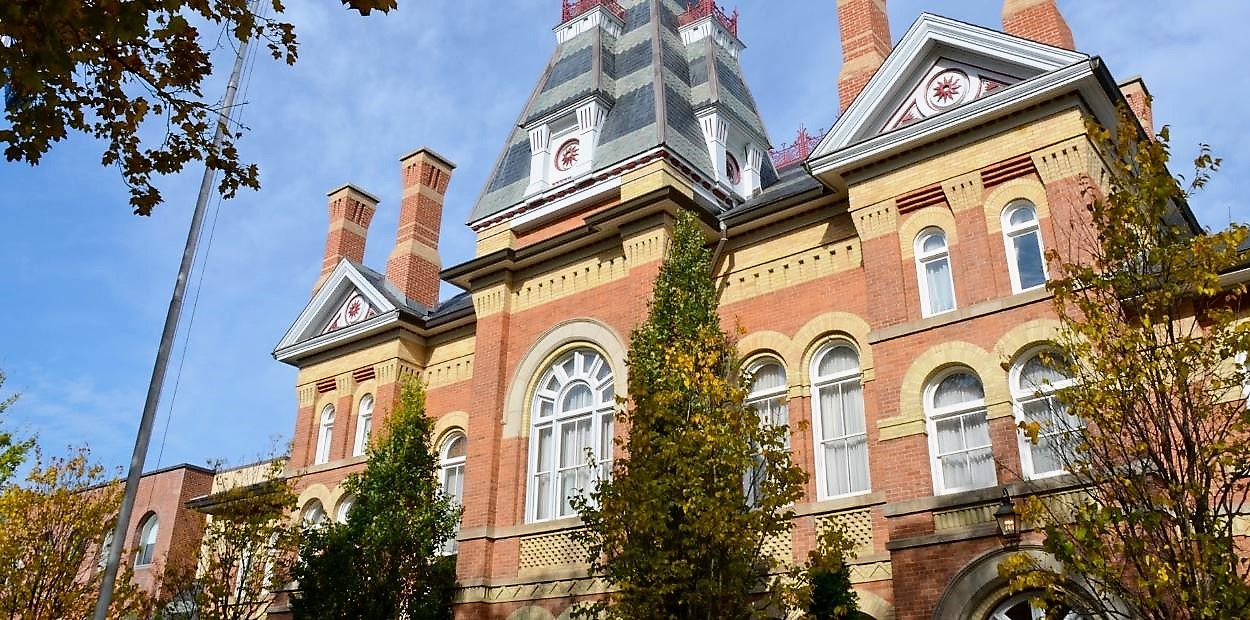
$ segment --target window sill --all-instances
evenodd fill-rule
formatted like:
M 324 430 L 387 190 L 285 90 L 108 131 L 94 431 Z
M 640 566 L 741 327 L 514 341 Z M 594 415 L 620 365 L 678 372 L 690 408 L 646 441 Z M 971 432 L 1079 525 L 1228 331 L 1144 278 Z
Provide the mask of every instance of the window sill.
M 1027 291 L 1007 297 L 995 299 L 909 322 L 874 330 L 868 334 L 868 344 L 872 345 L 924 331 L 1026 305 L 1050 298 L 1052 296 L 1044 287 Z
M 886 503 L 886 495 L 884 491 L 875 491 L 852 496 L 847 496 L 821 500 L 815 502 L 795 505 L 795 516 L 801 516 L 816 515 L 833 512 L 847 511 Z
M 582 524 L 581 517 L 575 516 L 512 526 L 500 527 L 489 526 L 463 529 L 457 538 L 458 542 L 481 539 L 496 540 L 539 534 L 552 533 L 580 528 Z

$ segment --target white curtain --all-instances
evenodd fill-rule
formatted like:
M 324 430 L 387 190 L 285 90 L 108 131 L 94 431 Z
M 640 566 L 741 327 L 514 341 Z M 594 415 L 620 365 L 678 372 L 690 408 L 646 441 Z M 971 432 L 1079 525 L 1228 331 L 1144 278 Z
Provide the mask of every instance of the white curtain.
M 926 286 L 929 297 L 929 307 L 930 313 L 938 313 L 952 310 L 955 306 L 953 284 L 949 260 L 947 256 L 925 263 Z
M 832 496 L 869 491 L 868 460 L 862 389 L 857 378 L 819 388 L 819 403 L 821 414 L 825 467 L 825 494 Z

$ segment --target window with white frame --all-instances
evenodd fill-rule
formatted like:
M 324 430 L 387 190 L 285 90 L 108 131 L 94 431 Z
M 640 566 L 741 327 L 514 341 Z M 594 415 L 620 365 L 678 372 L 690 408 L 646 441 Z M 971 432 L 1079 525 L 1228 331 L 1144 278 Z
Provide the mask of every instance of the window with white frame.
M 576 515 L 570 500 L 575 496 L 591 492 L 593 482 L 609 474 L 612 449 L 615 394 L 612 371 L 606 359 L 591 349 L 579 348 L 562 355 L 544 371 L 537 384 L 531 406 L 530 419 L 528 521 L 539 521 Z
M 154 560 L 155 549 L 159 533 L 159 520 L 156 514 L 149 514 L 142 523 L 138 536 L 135 566 L 143 566 L 150 565 Z M 110 546 L 113 542 L 109 540 Z
M 443 492 L 446 493 L 454 510 L 459 510 L 463 504 L 463 489 L 467 442 L 466 436 L 461 432 L 457 431 L 448 435 L 442 442 L 439 453 L 440 463 L 440 481 Z M 441 552 L 448 555 L 454 554 L 457 549 L 456 535 L 458 531 L 458 525 L 451 539 L 445 542 Z
M 938 228 L 926 228 L 917 237 L 915 243 L 915 253 L 923 316 L 929 316 L 954 310 L 956 307 L 950 259 L 945 232 Z
M 1035 444 L 1026 434 L 1020 433 L 1022 468 L 1026 477 L 1037 478 L 1063 473 L 1075 454 L 1074 449 L 1082 425 L 1080 419 L 1068 413 L 1066 405 L 1059 400 L 1056 393 L 1074 383 L 1059 367 L 1053 351 L 1039 350 L 1026 354 L 1021 362 L 1014 366 L 1011 373 L 1011 386 L 1017 421 L 1038 425 L 1038 440 Z
M 816 456 L 818 495 L 821 499 L 867 493 L 870 489 L 866 428 L 861 371 L 858 352 L 847 343 L 841 342 L 825 346 L 813 359 L 812 376 L 814 435 L 816 439 Z
M 364 454 L 370 438 L 372 427 L 372 421 L 374 405 L 374 398 L 371 394 L 367 394 L 360 399 L 356 433 L 353 451 L 353 456 L 359 456 Z
M 1002 213 L 1002 229 L 1005 242 L 1008 264 L 1014 292 L 1020 292 L 1033 289 L 1044 285 L 1047 279 L 1041 235 L 1035 205 L 1024 199 L 1011 202 Z
M 325 523 L 327 519 L 326 511 L 320 500 L 314 499 L 307 503 L 301 512 L 301 522 L 306 527 L 317 527 Z
M 336 521 L 345 524 L 356 500 L 355 495 L 348 495 L 340 500 L 336 509 L 335 516 Z
M 983 386 L 979 378 L 969 370 L 960 368 L 943 374 L 926 389 L 925 403 L 930 449 L 933 461 L 934 493 L 939 494 L 993 486 L 997 483 Z
M 320 417 L 318 435 L 314 464 L 319 464 L 328 462 L 330 458 L 330 454 L 335 416 L 335 409 L 333 404 L 328 404 L 323 409 Z
M 761 424 L 775 426 L 788 426 L 788 414 L 786 382 L 786 374 L 784 369 L 775 359 L 767 358 L 751 365 L 748 375 L 751 381 L 750 389 L 745 403 L 759 414 Z M 748 506 L 753 506 L 758 502 L 760 487 L 766 478 L 766 469 L 762 454 L 757 454 L 754 459 L 755 465 L 748 471 L 744 473 L 744 492 Z M 785 446 L 789 447 L 789 437 L 787 432 Z

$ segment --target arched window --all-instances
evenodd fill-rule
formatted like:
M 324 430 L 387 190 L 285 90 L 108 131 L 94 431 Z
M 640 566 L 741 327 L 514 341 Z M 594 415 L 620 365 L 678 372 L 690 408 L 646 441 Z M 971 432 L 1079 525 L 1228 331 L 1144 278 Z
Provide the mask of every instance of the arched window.
M 945 374 L 928 387 L 925 400 L 930 448 L 933 460 L 933 473 L 935 493 L 939 494 L 992 486 L 997 484 L 983 387 L 979 378 L 968 369 L 959 369 Z
M 615 396 L 612 372 L 608 362 L 598 353 L 589 349 L 576 349 L 561 356 L 540 376 L 531 406 L 529 510 L 529 521 L 538 521 L 575 515 L 570 499 L 580 493 L 591 491 L 591 482 L 608 474 L 612 451 L 612 433 Z M 594 466 L 587 465 L 587 451 L 593 455 Z
M 370 438 L 372 426 L 372 420 L 374 405 L 374 398 L 371 394 L 367 394 L 360 399 L 356 434 L 353 451 L 353 456 L 359 456 L 364 454 Z
M 335 418 L 335 409 L 332 404 L 328 404 L 323 408 L 320 419 L 315 459 L 314 463 L 319 464 L 328 462 L 330 458 L 330 452 L 333 434 L 333 429 Z
M 1046 281 L 1046 274 L 1044 256 L 1036 209 L 1032 203 L 1026 200 L 1017 200 L 1008 205 L 1002 214 L 1002 227 L 1006 248 L 1008 264 L 1014 292 L 1020 292 L 1043 286 Z
M 462 432 L 457 431 L 448 435 L 443 441 L 439 452 L 440 462 L 440 482 L 443 490 L 450 499 L 453 509 L 459 509 L 463 504 L 463 494 L 464 472 L 467 449 L 467 439 Z M 449 555 L 456 552 L 457 547 L 455 533 L 452 538 L 445 543 L 442 552 Z
M 159 519 L 155 514 L 151 514 L 146 517 L 141 526 L 137 542 L 137 548 L 135 566 L 143 566 L 151 564 L 154 561 L 155 549 L 159 532 Z M 111 538 L 108 544 L 112 544 Z
M 1045 620 L 1049 618 L 1060 618 L 1064 620 L 1080 620 L 1085 617 L 1070 611 L 1065 613 L 1060 609 L 1058 614 L 1053 611 L 1049 614 L 1044 610 L 1033 605 L 1030 601 L 1041 596 L 1043 593 L 1039 591 L 1026 591 L 1013 596 L 997 606 L 989 615 L 988 620 Z
M 325 523 L 327 518 L 325 510 L 320 500 L 314 499 L 309 501 L 301 512 L 301 522 L 306 527 L 316 527 Z
M 945 234 L 940 228 L 927 228 L 918 235 L 915 242 L 915 252 L 923 316 L 929 316 L 953 310 L 956 306 L 950 260 Z
M 355 495 L 348 495 L 340 500 L 336 509 L 335 516 L 336 521 L 340 523 L 346 523 L 351 510 L 354 506 L 356 499 Z
M 769 358 L 752 364 L 748 373 L 751 380 L 751 387 L 745 403 L 754 409 L 760 417 L 761 424 L 776 426 L 788 426 L 788 413 L 785 369 L 775 360 Z M 764 480 L 766 473 L 762 455 L 756 455 L 754 468 L 744 474 L 744 492 L 748 505 L 754 506 L 758 502 L 760 486 Z M 788 437 L 787 433 L 786 444 L 788 448 Z
M 870 490 L 865 416 L 861 374 L 858 352 L 846 343 L 838 343 L 826 347 L 814 357 L 812 368 L 814 435 L 816 439 L 816 457 L 818 496 L 823 499 L 865 493 Z
M 1068 413 L 1067 407 L 1056 397 L 1056 393 L 1074 382 L 1056 366 L 1055 352 L 1047 353 L 1043 350 L 1028 353 L 1013 368 L 1011 374 L 1011 386 L 1017 421 L 1038 425 L 1038 440 L 1035 444 L 1022 431 L 1020 435 L 1022 468 L 1026 477 L 1037 478 L 1063 473 L 1065 464 L 1071 462 L 1081 423 L 1080 419 Z

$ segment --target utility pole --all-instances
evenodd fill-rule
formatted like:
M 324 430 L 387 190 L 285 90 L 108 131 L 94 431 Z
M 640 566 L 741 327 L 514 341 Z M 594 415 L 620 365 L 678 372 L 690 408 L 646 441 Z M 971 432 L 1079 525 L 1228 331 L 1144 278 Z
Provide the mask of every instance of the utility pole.
M 105 568 L 93 620 L 106 620 L 118 571 L 119 563 L 125 544 L 139 484 L 150 442 L 154 418 L 158 408 L 169 358 L 182 312 L 185 291 L 195 257 L 208 201 L 213 189 L 214 171 L 206 167 L 204 173 L 156 357 L 126 482 L 122 503 Z M 225 137 L 251 37 L 250 36 L 240 45 L 227 86 L 214 137 L 213 149 L 220 149 Z

